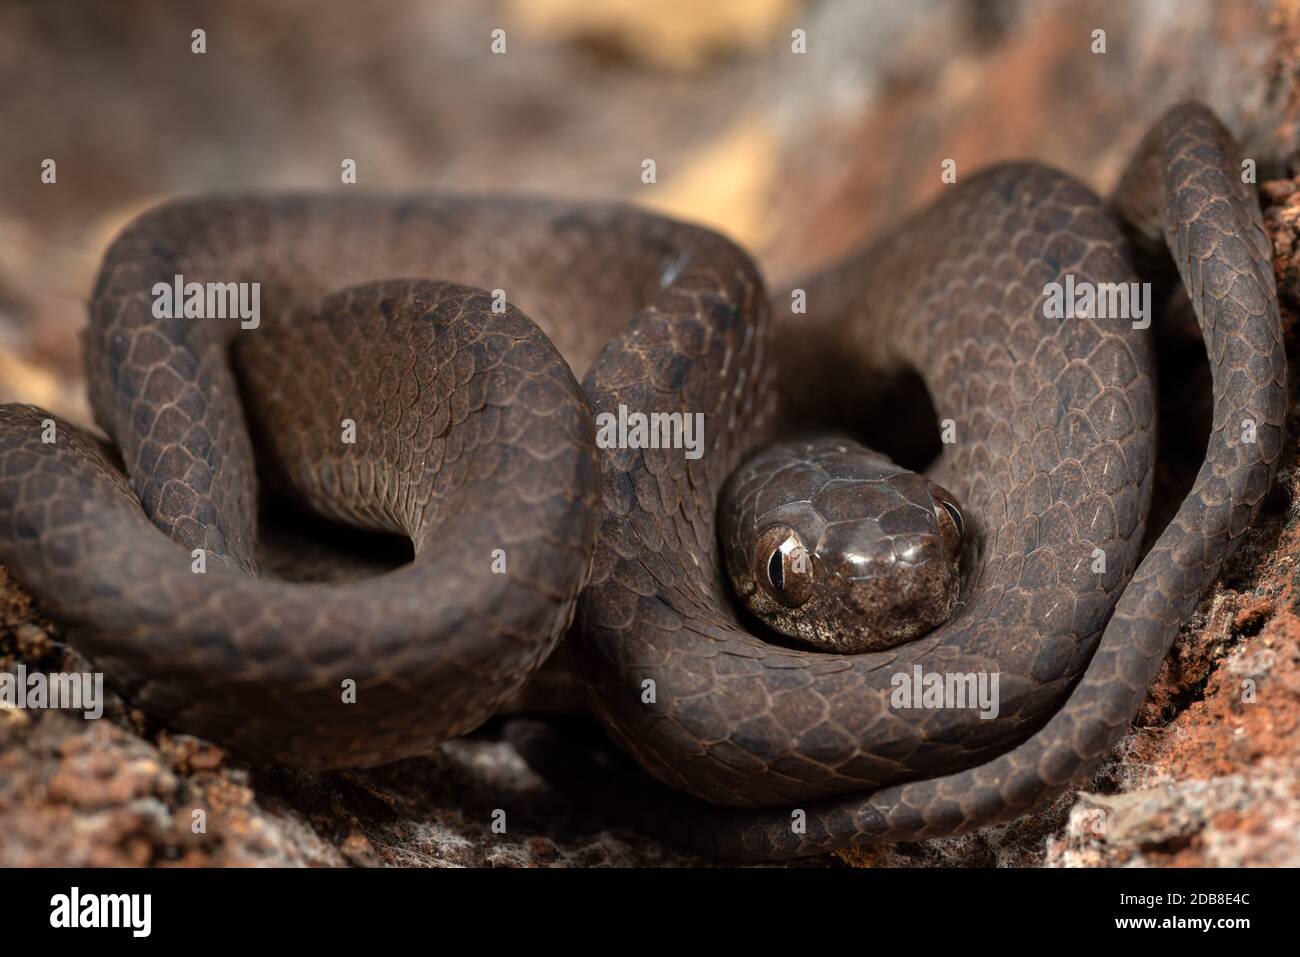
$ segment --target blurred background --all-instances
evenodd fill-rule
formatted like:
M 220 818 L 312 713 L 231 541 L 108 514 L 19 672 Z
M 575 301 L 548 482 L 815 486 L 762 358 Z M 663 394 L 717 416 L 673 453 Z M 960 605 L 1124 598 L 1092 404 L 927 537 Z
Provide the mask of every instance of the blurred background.
M 1180 96 L 1201 96 L 1260 156 L 1287 157 L 1294 146 L 1296 40 L 1300 17 L 1295 0 L 710 0 L 377 0 L 367 3 L 308 0 L 234 0 L 222 3 L 6 1 L 0 14 L 0 401 L 28 400 L 85 423 L 77 333 L 103 248 L 130 216 L 168 196 L 229 189 L 521 191 L 630 200 L 722 229 L 755 253 L 772 281 L 823 262 L 902 217 L 938 190 L 941 160 L 955 159 L 959 175 L 999 159 L 1032 157 L 1058 165 L 1104 192 L 1150 120 Z M 357 161 L 357 185 L 340 184 L 342 160 Z M 656 163 L 657 183 L 641 182 L 643 160 Z M 57 182 L 40 180 L 45 159 L 56 160 Z M 191 52 L 198 29 L 205 31 L 206 53 Z M 505 52 L 493 53 L 495 30 L 504 31 Z M 1105 31 L 1105 53 L 1094 52 L 1096 30 Z
M 959 177 L 997 160 L 1035 158 L 1068 171 L 1106 195 L 1143 132 L 1168 105 L 1189 95 L 1208 101 L 1259 164 L 1259 181 L 1293 174 L 1300 113 L 1300 0 L 229 0 L 221 3 L 0 0 L 0 402 L 29 401 L 88 424 L 78 337 L 99 260 L 111 237 L 136 213 L 169 196 L 242 189 L 506 191 L 630 201 L 719 228 L 750 249 L 774 284 L 830 260 L 906 216 L 940 189 L 941 162 L 955 160 Z M 697 863 L 642 836 L 611 836 L 604 821 L 574 821 L 494 726 L 431 756 L 371 771 L 319 775 L 244 767 L 207 742 L 157 729 L 116 697 L 105 722 L 0 711 L 0 864 L 598 864 Z M 1032 820 L 958 839 L 843 854 L 858 865 L 1300 863 L 1300 650 L 1300 577 L 1292 573 L 1300 530 L 1284 499 L 1176 647 L 1129 739 L 1088 784 L 1089 798 L 1065 797 Z M 0 568 L 0 661 L 67 671 L 88 668 Z M 1280 182 L 1268 215 L 1282 277 L 1296 279 L 1300 192 Z M 1243 708 L 1237 685 L 1243 675 L 1273 682 L 1259 705 Z M 1289 437 L 1280 478 L 1281 498 L 1296 494 L 1294 444 Z M 1078 808 L 1105 806 L 1110 835 L 1098 835 Z M 202 806 L 214 816 L 210 834 L 191 833 L 189 811 Z M 511 834 L 489 833 L 490 812 L 511 807 Z M 339 182 L 345 159 L 356 161 L 357 185 Z M 45 160 L 55 160 L 57 182 L 41 182 Z M 656 182 L 642 182 L 644 160 L 655 160 Z M 207 52 L 192 52 L 199 29 Z

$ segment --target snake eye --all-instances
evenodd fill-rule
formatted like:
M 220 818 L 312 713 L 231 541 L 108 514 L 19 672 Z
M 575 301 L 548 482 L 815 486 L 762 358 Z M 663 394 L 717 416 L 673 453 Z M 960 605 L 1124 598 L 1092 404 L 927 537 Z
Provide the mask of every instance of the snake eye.
M 954 497 L 945 489 L 932 483 L 930 489 L 935 515 L 941 531 L 946 527 L 955 533 L 955 538 L 958 543 L 964 538 L 965 526 L 963 514 Z
M 964 521 L 960 510 L 950 502 L 944 501 L 941 504 L 951 518 L 955 525 L 959 536 L 964 536 Z
M 783 589 L 784 585 L 783 555 L 779 548 L 772 551 L 771 555 L 768 562 L 768 575 L 770 584 L 779 591 Z
M 763 563 L 756 569 L 759 584 L 773 599 L 789 607 L 797 607 L 807 601 L 813 590 L 813 570 L 811 557 L 798 535 L 786 526 L 775 526 L 766 530 L 759 538 L 755 557 Z

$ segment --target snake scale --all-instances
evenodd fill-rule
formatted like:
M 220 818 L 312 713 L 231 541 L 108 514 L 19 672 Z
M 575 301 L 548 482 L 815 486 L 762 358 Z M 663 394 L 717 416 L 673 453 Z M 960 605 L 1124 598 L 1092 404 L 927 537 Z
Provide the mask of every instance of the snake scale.
M 625 206 L 449 196 L 241 195 L 170 202 L 134 220 L 105 253 L 84 344 L 93 409 L 117 450 L 31 406 L 0 407 L 0 559 L 132 701 L 160 722 L 222 742 L 251 760 L 324 768 L 375 764 L 425 752 L 479 724 L 524 683 L 562 637 L 597 715 L 615 741 L 675 794 L 674 836 L 724 855 L 776 859 L 864 843 L 948 835 L 1016 816 L 1069 786 L 1126 731 L 1177 631 L 1256 516 L 1280 456 L 1287 376 L 1268 241 L 1233 140 L 1204 106 L 1173 107 L 1145 138 L 1109 207 L 1078 182 L 1038 164 L 1003 165 L 964 179 L 902 228 L 804 283 L 806 316 L 769 297 L 753 260 L 725 237 Z M 830 360 L 866 381 L 904 367 L 918 372 L 954 437 L 929 473 L 963 503 L 962 588 L 953 618 L 928 634 L 886 649 L 839 655 L 775 641 L 737 606 L 725 578 L 716 505 L 728 477 L 785 429 L 785 409 L 832 404 Z M 1142 557 L 1155 454 L 1154 358 L 1148 334 L 1126 317 L 1044 315 L 1047 283 L 1134 283 L 1137 251 L 1166 242 L 1199 318 L 1213 376 L 1213 424 L 1200 474 L 1169 525 Z M 329 517 L 409 537 L 415 558 L 374 579 L 302 585 L 258 577 L 256 448 L 263 477 Z M 253 331 L 233 320 L 155 317 L 151 289 L 177 274 L 192 282 L 260 282 L 265 322 Z M 704 449 L 596 447 L 592 415 L 619 411 L 704 413 Z M 892 676 L 914 672 L 999 675 L 998 715 L 989 721 L 970 709 L 891 706 Z

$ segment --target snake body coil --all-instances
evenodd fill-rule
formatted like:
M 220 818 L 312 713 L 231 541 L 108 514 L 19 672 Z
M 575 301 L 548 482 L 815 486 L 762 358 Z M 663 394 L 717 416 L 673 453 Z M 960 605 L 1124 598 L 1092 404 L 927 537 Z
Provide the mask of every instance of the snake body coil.
M 712 233 L 622 207 L 445 198 L 241 197 L 173 203 L 136 220 L 108 251 L 92 303 L 86 362 L 96 416 L 119 446 L 129 484 L 94 441 L 57 422 L 55 442 L 42 441 L 47 415 L 23 406 L 0 408 L 0 558 L 136 703 L 168 724 L 225 742 L 251 758 L 321 767 L 376 763 L 422 752 L 482 721 L 552 649 L 578 606 L 570 653 L 606 728 L 655 777 L 678 791 L 680 836 L 726 854 L 781 858 L 860 843 L 950 834 L 1013 816 L 1069 785 L 1124 733 L 1176 631 L 1255 516 L 1279 457 L 1286 371 L 1268 243 L 1229 136 L 1203 106 L 1173 108 L 1145 140 L 1115 200 L 1136 241 L 1163 233 L 1201 322 L 1214 380 L 1214 420 L 1203 468 L 1173 521 L 1138 563 L 1152 485 L 1155 409 L 1151 344 L 1129 317 L 1045 317 L 1042 292 L 1049 283 L 1134 283 L 1130 242 L 1097 196 L 1064 175 L 1036 165 L 1002 166 L 966 180 L 897 233 L 805 284 L 809 316 L 773 322 L 759 272 L 743 251 Z M 964 503 L 968 541 L 961 598 L 953 620 L 910 644 L 851 656 L 794 650 L 751 633 L 725 586 L 714 506 L 730 474 L 778 432 L 778 401 L 819 394 L 818 355 L 873 373 L 913 367 L 956 434 L 932 473 Z M 411 537 L 412 564 L 364 583 L 293 585 L 256 579 L 254 442 L 273 462 L 268 471 L 324 513 Z M 177 274 L 198 282 L 260 281 L 266 329 L 239 333 L 237 322 L 153 317 L 149 289 Z M 669 448 L 594 449 L 590 414 L 620 411 L 704 413 L 706 445 L 698 459 Z M 915 673 L 999 676 L 997 717 L 966 709 L 895 706 L 895 677 Z M 488 294 L 443 283 L 390 277 L 436 277 L 502 291 L 556 343 Z M 345 419 L 355 424 L 356 443 L 337 440 Z M 580 392 L 559 355 L 585 374 Z M 806 828 L 791 828 L 793 807 L 806 812 Z

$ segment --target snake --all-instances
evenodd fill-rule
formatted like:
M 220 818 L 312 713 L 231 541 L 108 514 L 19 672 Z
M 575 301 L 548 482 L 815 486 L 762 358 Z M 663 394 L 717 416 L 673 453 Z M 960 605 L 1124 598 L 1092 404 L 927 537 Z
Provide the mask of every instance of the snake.
M 1234 139 L 1204 105 L 1173 106 L 1144 137 L 1109 204 L 1070 176 L 1034 162 L 999 165 L 946 185 L 930 208 L 836 264 L 771 298 L 755 260 L 723 235 L 626 205 L 501 196 L 280 193 L 181 198 L 142 214 L 109 245 L 91 298 L 84 348 L 91 408 L 111 443 L 31 405 L 0 406 L 0 559 L 126 697 L 157 722 L 220 742 L 249 760 L 321 769 L 373 765 L 425 753 L 483 723 L 562 643 L 601 725 L 644 771 L 646 803 L 663 796 L 673 838 L 722 856 L 777 860 L 863 844 L 944 836 L 1015 818 L 1065 790 L 1098 763 L 1127 730 L 1179 628 L 1253 523 L 1274 476 L 1283 437 L 1286 367 L 1268 239 Z M 1171 521 L 1143 554 L 1156 452 L 1155 356 L 1147 323 L 1094 305 L 1056 316 L 1046 305 L 1051 288 L 1136 289 L 1143 257 L 1172 259 L 1199 321 L 1212 373 L 1213 421 L 1199 473 Z M 406 537 L 410 559 L 376 577 L 324 582 L 283 581 L 263 571 L 258 522 L 271 488 L 328 518 Z M 909 472 L 837 431 L 862 394 L 903 371 L 920 375 L 945 438 L 926 474 Z M 598 423 L 631 413 L 703 418 L 695 452 L 678 442 L 598 441 Z M 898 699 L 899 687 L 932 675 L 998 679 L 995 709 Z M 223 312 L 203 290 L 259 289 L 256 327 Z M 158 306 L 171 283 L 200 290 L 193 316 Z

